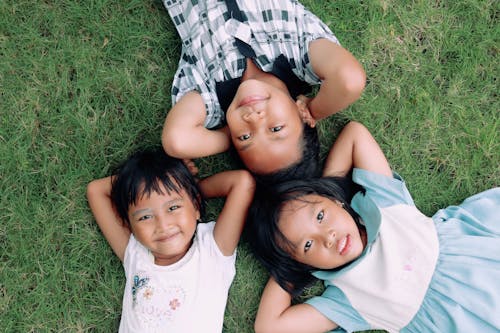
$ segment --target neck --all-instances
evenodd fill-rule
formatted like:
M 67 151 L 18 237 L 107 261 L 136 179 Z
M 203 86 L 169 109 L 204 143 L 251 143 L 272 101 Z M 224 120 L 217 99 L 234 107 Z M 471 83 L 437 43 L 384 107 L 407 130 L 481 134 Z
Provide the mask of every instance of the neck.
M 258 67 L 250 58 L 246 58 L 246 68 L 241 79 L 242 82 L 251 79 L 258 80 L 264 82 L 282 90 L 288 93 L 288 87 L 287 89 L 286 84 L 273 74 L 265 72 Z
M 360 235 L 363 246 L 363 249 L 366 248 L 367 244 L 367 234 L 366 229 L 367 228 L 364 227 L 360 228 Z

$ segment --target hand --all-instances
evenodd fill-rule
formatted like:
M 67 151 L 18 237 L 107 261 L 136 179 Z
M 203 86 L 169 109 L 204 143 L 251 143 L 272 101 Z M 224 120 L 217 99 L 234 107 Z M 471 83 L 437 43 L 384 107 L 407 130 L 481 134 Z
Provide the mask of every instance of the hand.
M 314 128 L 316 124 L 316 121 L 312 115 L 309 108 L 309 103 L 312 99 L 304 95 L 298 95 L 297 97 L 296 104 L 298 108 L 301 119 L 311 127 Z
M 183 162 L 186 166 L 191 174 L 195 177 L 196 177 L 199 171 L 196 165 L 193 160 L 189 159 L 183 159 Z

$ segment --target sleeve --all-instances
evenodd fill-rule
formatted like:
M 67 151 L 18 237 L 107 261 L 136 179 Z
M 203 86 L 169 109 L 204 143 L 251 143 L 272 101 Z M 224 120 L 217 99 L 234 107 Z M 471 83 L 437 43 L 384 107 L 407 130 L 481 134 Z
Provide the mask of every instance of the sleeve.
M 377 205 L 382 208 L 400 204 L 404 204 L 414 206 L 414 202 L 406 186 L 406 184 L 399 174 L 393 172 L 393 177 L 389 177 L 362 169 L 355 168 L 353 171 L 352 178 L 354 182 L 364 187 L 366 191 L 366 196 L 371 198 Z
M 302 32 L 302 40 L 300 41 L 300 45 L 309 45 L 312 41 L 323 38 L 327 39 L 336 44 L 340 44 L 338 40 L 329 27 L 314 14 L 308 10 L 304 8 L 302 19 L 297 20 L 301 26 L 297 29 Z M 301 55 L 301 64 L 296 65 L 303 70 L 302 77 L 303 75 L 303 80 L 312 85 L 320 84 L 321 81 L 314 71 L 310 62 L 309 55 L 309 47 L 303 47 L 300 49 Z
M 128 276 L 129 271 L 133 264 L 134 260 L 138 260 L 134 257 L 139 256 L 146 256 L 148 255 L 148 251 L 140 243 L 136 240 L 133 234 L 131 234 L 126 248 L 124 256 L 123 265 L 126 276 Z
M 341 290 L 331 284 L 326 289 L 321 296 L 316 296 L 306 301 L 306 303 L 314 307 L 318 311 L 330 320 L 336 323 L 340 327 L 332 332 L 350 332 L 361 331 L 370 329 L 370 326 L 351 305 L 349 301 Z
M 219 104 L 216 94 L 215 87 L 210 87 L 204 77 L 197 67 L 192 65 L 188 62 L 181 59 L 179 66 L 175 74 L 172 86 L 172 105 L 176 104 L 184 95 L 192 91 L 196 91 L 200 93 L 206 108 L 206 117 L 204 126 L 209 129 L 213 129 L 221 126 L 225 121 L 225 116 Z
M 200 250 L 202 254 L 207 256 L 207 260 L 211 260 L 218 267 L 219 267 L 218 271 L 224 272 L 224 277 L 229 284 L 233 279 L 235 275 L 236 250 L 229 256 L 225 256 L 220 250 L 214 239 L 213 233 L 215 222 L 209 222 L 207 223 L 199 223 L 197 227 L 197 241 L 199 242 Z

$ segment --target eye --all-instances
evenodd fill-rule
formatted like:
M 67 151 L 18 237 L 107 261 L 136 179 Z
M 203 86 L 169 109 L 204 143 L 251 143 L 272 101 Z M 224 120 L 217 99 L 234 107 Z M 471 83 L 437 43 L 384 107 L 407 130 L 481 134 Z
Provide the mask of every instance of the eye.
M 174 211 L 180 208 L 180 206 L 178 205 L 173 205 L 169 207 L 168 210 L 170 212 Z
M 308 240 L 308 242 L 307 240 L 304 246 L 304 252 L 307 252 L 311 247 L 313 243 L 313 241 L 312 240 Z
M 138 219 L 138 221 L 143 221 L 148 220 L 152 218 L 152 215 L 143 215 L 145 216 L 140 216 Z
M 250 134 L 244 134 L 240 136 L 237 138 L 241 141 L 245 141 L 249 139 L 250 138 Z
M 316 216 L 318 222 L 321 223 L 324 217 L 324 211 L 322 210 L 317 214 L 317 218 Z
M 274 126 L 276 127 L 271 127 L 270 130 L 272 132 L 278 132 L 282 130 L 283 126 Z

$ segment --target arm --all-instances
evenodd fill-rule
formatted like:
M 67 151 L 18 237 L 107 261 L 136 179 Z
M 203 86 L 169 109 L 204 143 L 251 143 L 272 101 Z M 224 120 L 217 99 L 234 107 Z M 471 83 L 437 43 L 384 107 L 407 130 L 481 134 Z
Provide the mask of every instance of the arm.
M 229 148 L 230 144 L 229 134 L 227 128 L 216 130 L 205 129 L 204 124 L 206 116 L 206 108 L 201 96 L 198 92 L 193 91 L 186 94 L 173 107 L 169 112 L 165 120 L 162 135 L 162 144 L 166 153 L 174 157 L 185 159 L 192 159 L 216 154 L 225 151 Z
M 310 332 L 325 332 L 336 328 L 337 325 L 324 316 L 312 306 L 307 304 L 303 304 L 291 305 L 292 296 L 279 286 L 279 284 L 272 278 L 270 278 L 264 290 L 260 303 L 255 322 L 255 329 L 256 333 L 261 333 L 268 332 L 279 333 L 284 332 L 289 333 Z
M 334 143 L 326 160 L 323 176 L 345 176 L 354 167 L 370 171 L 388 176 L 392 176 L 392 172 L 385 156 L 380 147 L 366 127 L 359 123 L 352 121 L 345 126 Z
M 252 200 L 255 186 L 254 180 L 250 173 L 245 170 L 233 170 L 219 173 L 204 179 L 200 181 L 199 185 L 204 195 L 208 198 L 226 196 L 225 204 L 218 218 L 214 228 L 214 237 L 217 244 L 222 253 L 227 256 L 233 253 L 238 243 L 244 224 L 249 206 Z
M 319 39 L 309 43 L 309 55 L 312 67 L 314 71 L 322 81 L 318 94 L 313 98 L 306 101 L 313 118 L 317 120 L 327 117 L 347 107 L 359 98 L 366 84 L 366 75 L 360 63 L 356 60 L 352 54 L 338 44 L 326 39 Z
M 130 237 L 130 231 L 121 221 L 115 213 L 110 199 L 111 187 L 111 177 L 104 178 L 92 181 L 87 187 L 87 197 L 92 213 L 104 236 L 115 253 L 122 262 L 123 262 L 126 247 Z

